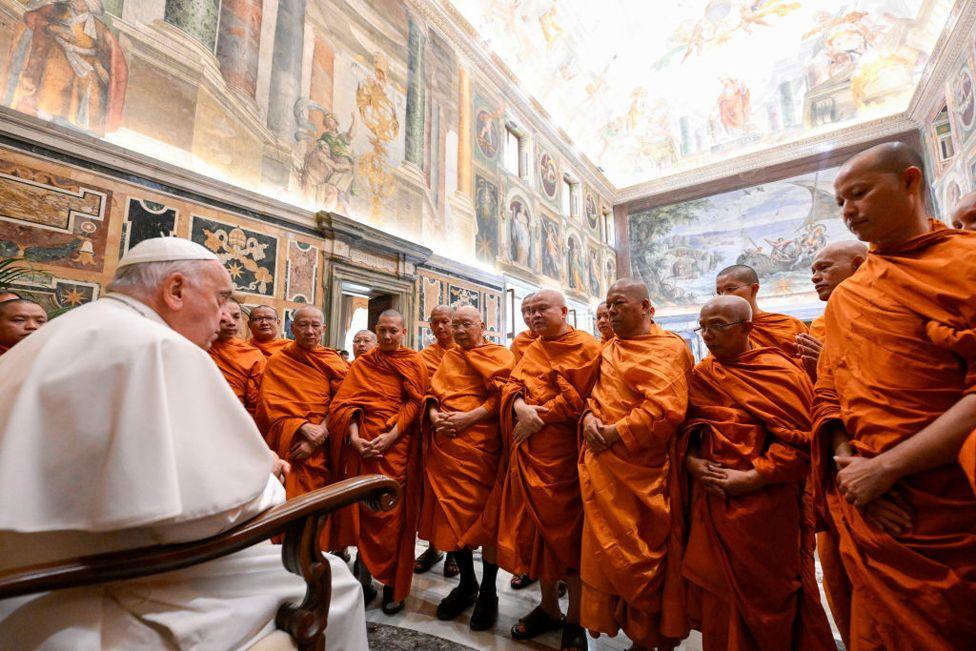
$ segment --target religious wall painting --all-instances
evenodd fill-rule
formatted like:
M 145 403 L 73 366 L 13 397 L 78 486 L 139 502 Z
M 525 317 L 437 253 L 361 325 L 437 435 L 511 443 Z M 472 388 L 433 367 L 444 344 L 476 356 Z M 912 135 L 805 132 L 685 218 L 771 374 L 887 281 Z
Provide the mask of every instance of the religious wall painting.
M 608 292 L 611 285 L 617 280 L 616 269 L 616 265 L 614 260 L 608 259 L 605 264 L 605 286 Z
M 23 257 L 30 261 L 54 266 L 87 271 L 103 271 L 112 193 L 108 190 L 0 159 L 0 257 Z
M 483 107 L 476 110 L 475 117 L 475 140 L 480 153 L 487 161 L 494 161 L 497 156 L 500 144 L 501 136 L 500 117 L 501 111 L 497 110 L 493 111 Z
M 967 143 L 972 135 L 976 130 L 976 84 L 971 63 L 967 60 L 953 78 L 951 84 L 952 107 L 957 131 L 956 141 L 961 147 Z
M 557 166 L 555 160 L 549 152 L 541 149 L 539 149 L 537 160 L 537 166 L 541 193 L 551 201 L 556 201 L 559 187 L 559 175 Z
M 448 305 L 455 309 L 465 306 L 473 306 L 481 311 L 481 296 L 478 290 L 452 284 L 450 284 L 448 290 Z
M 225 223 L 194 215 L 192 219 L 191 240 L 200 244 L 215 253 L 230 274 L 235 287 L 239 291 L 266 296 L 273 296 L 277 254 L 277 237 L 245 229 L 238 225 Z
M 477 224 L 476 245 L 476 256 L 479 261 L 490 263 L 495 262 L 498 256 L 499 248 L 499 196 L 498 185 L 477 174 L 475 185 L 475 203 Z
M 28 3 L 13 36 L 4 77 L 0 80 L 3 104 L 21 112 L 87 131 L 99 137 L 117 130 L 121 122 L 128 79 L 128 69 L 125 55 L 115 35 L 108 26 L 101 2 L 97 0 L 43 0 Z
M 555 219 L 547 215 L 543 215 L 540 221 L 541 225 L 541 269 L 543 274 L 555 280 L 561 280 L 561 269 L 563 256 L 559 224 Z
M 976 155 L 969 161 L 967 169 L 971 188 L 976 188 Z
M 536 241 L 533 227 L 535 221 L 530 209 L 528 201 L 520 194 L 511 195 L 508 205 L 508 213 L 506 221 L 508 229 L 508 256 L 512 262 L 528 269 L 536 269 Z
M 827 243 L 851 238 L 839 215 L 832 187 L 837 168 L 820 171 L 711 196 L 639 211 L 629 215 L 631 264 L 633 273 L 649 286 L 652 303 L 670 313 L 692 313 L 714 294 L 714 280 L 716 271 L 733 264 L 747 264 L 759 273 L 762 288 L 760 297 L 794 305 L 817 304 L 809 278 L 809 268 L 815 253 Z
M 605 292 L 602 291 L 601 275 L 600 252 L 598 248 L 591 243 L 587 248 L 587 267 L 588 293 L 593 296 L 603 299 Z
M 389 63 L 385 53 L 376 50 L 372 55 L 372 71 L 358 83 L 355 96 L 355 101 L 360 118 L 370 134 L 369 141 L 372 147 L 358 159 L 357 172 L 363 178 L 370 197 L 370 216 L 374 219 L 379 218 L 383 201 L 392 195 L 397 179 L 388 168 L 387 155 L 388 146 L 398 137 L 400 129 L 396 106 L 391 96 L 393 92 L 389 78 Z
M 566 257 L 567 281 L 570 288 L 580 293 L 585 293 L 588 288 L 588 283 L 586 279 L 586 269 L 583 259 L 584 253 L 580 238 L 576 233 L 571 233 L 567 239 L 567 248 Z
M 943 197 L 943 208 L 942 212 L 947 219 L 951 215 L 959 201 L 963 193 L 960 183 L 954 176 L 945 181 Z
M 320 250 L 311 244 L 294 240 L 289 240 L 286 270 L 285 291 L 285 299 L 297 303 L 315 304 L 316 284 L 319 256 Z
M 177 221 L 179 213 L 178 209 L 150 200 L 131 197 L 127 200 L 125 216 L 122 226 L 122 235 L 120 243 L 120 257 L 131 248 L 143 240 L 161 237 L 176 236 Z
M 298 129 L 295 134 L 300 162 L 295 165 L 294 174 L 303 197 L 314 205 L 317 210 L 350 214 L 349 200 L 354 191 L 356 163 L 352 147 L 357 125 L 357 112 L 352 112 L 341 126 L 339 116 L 319 104 L 307 98 L 302 98 L 295 104 L 294 113 Z M 381 178 L 381 169 L 373 170 L 376 179 Z M 385 191 L 379 191 L 381 199 Z
M 591 187 L 585 185 L 584 208 L 584 212 L 587 223 L 592 231 L 597 232 L 599 225 L 600 200 Z

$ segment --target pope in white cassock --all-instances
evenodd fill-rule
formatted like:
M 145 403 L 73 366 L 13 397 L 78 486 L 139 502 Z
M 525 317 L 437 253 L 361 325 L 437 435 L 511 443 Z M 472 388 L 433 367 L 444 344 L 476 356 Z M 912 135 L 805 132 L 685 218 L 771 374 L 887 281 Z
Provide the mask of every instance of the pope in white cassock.
M 220 533 L 285 500 L 284 489 L 272 474 L 276 462 L 252 421 L 206 352 L 217 332 L 221 306 L 232 293 L 231 278 L 213 254 L 197 244 L 177 238 L 157 238 L 137 244 L 122 259 L 106 297 L 62 315 L 0 357 L 0 570 L 91 554 L 200 539 Z M 0 601 L 0 649 L 242 649 L 274 630 L 273 620 L 280 603 L 301 600 L 306 584 L 282 566 L 280 547 L 266 543 L 195 567 L 141 579 Z M 344 651 L 367 649 L 362 590 L 345 565 L 326 553 L 332 569 L 332 593 L 327 632 L 327 648 Z

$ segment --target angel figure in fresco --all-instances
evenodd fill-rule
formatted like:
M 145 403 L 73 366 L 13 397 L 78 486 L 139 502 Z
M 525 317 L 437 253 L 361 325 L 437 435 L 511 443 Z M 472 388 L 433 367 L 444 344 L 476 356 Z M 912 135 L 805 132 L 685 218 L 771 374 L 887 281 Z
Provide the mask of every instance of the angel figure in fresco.
M 558 39 L 563 35 L 564 31 L 562 27 L 557 21 L 557 9 L 555 0 L 553 0 L 552 4 L 549 10 L 539 16 L 539 25 L 547 45 L 547 50 L 551 50 Z
M 14 34 L 2 86 L 2 103 L 19 111 L 53 121 L 62 121 L 100 136 L 118 129 L 121 120 L 128 75 L 124 54 L 116 38 L 103 21 L 103 8 L 100 0 L 31 0 L 25 8 L 22 23 Z
M 351 145 L 356 126 L 356 113 L 352 112 L 348 128 L 344 132 L 340 130 L 338 119 L 335 114 L 316 103 L 302 97 L 295 105 L 295 116 L 299 129 L 295 138 L 306 143 L 306 147 L 301 166 L 296 170 L 302 191 L 306 198 L 314 201 L 317 207 L 329 212 L 340 208 L 349 214 L 348 197 L 352 190 L 355 165 Z M 309 120 L 310 112 L 319 112 L 322 116 L 322 132 L 315 138 L 314 126 Z

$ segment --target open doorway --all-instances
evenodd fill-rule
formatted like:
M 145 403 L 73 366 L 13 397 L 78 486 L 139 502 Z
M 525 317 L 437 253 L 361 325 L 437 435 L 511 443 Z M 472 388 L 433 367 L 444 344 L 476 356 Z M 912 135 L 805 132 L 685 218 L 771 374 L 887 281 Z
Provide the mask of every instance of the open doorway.
M 362 284 L 343 280 L 340 284 L 340 317 L 338 339 L 341 348 L 347 350 L 352 354 L 352 342 L 356 333 L 364 329 L 373 330 L 380 315 L 386 309 L 400 309 L 399 295 L 391 293 Z

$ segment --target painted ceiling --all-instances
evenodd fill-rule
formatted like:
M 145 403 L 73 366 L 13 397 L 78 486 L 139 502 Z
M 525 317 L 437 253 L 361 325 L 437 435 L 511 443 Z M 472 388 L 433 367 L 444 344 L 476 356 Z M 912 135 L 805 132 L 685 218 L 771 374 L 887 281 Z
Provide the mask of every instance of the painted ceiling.
M 928 59 L 950 15 L 954 0 L 449 0 L 454 7 L 518 79 L 523 92 L 537 100 L 553 120 L 618 189 L 738 156 L 905 111 Z

